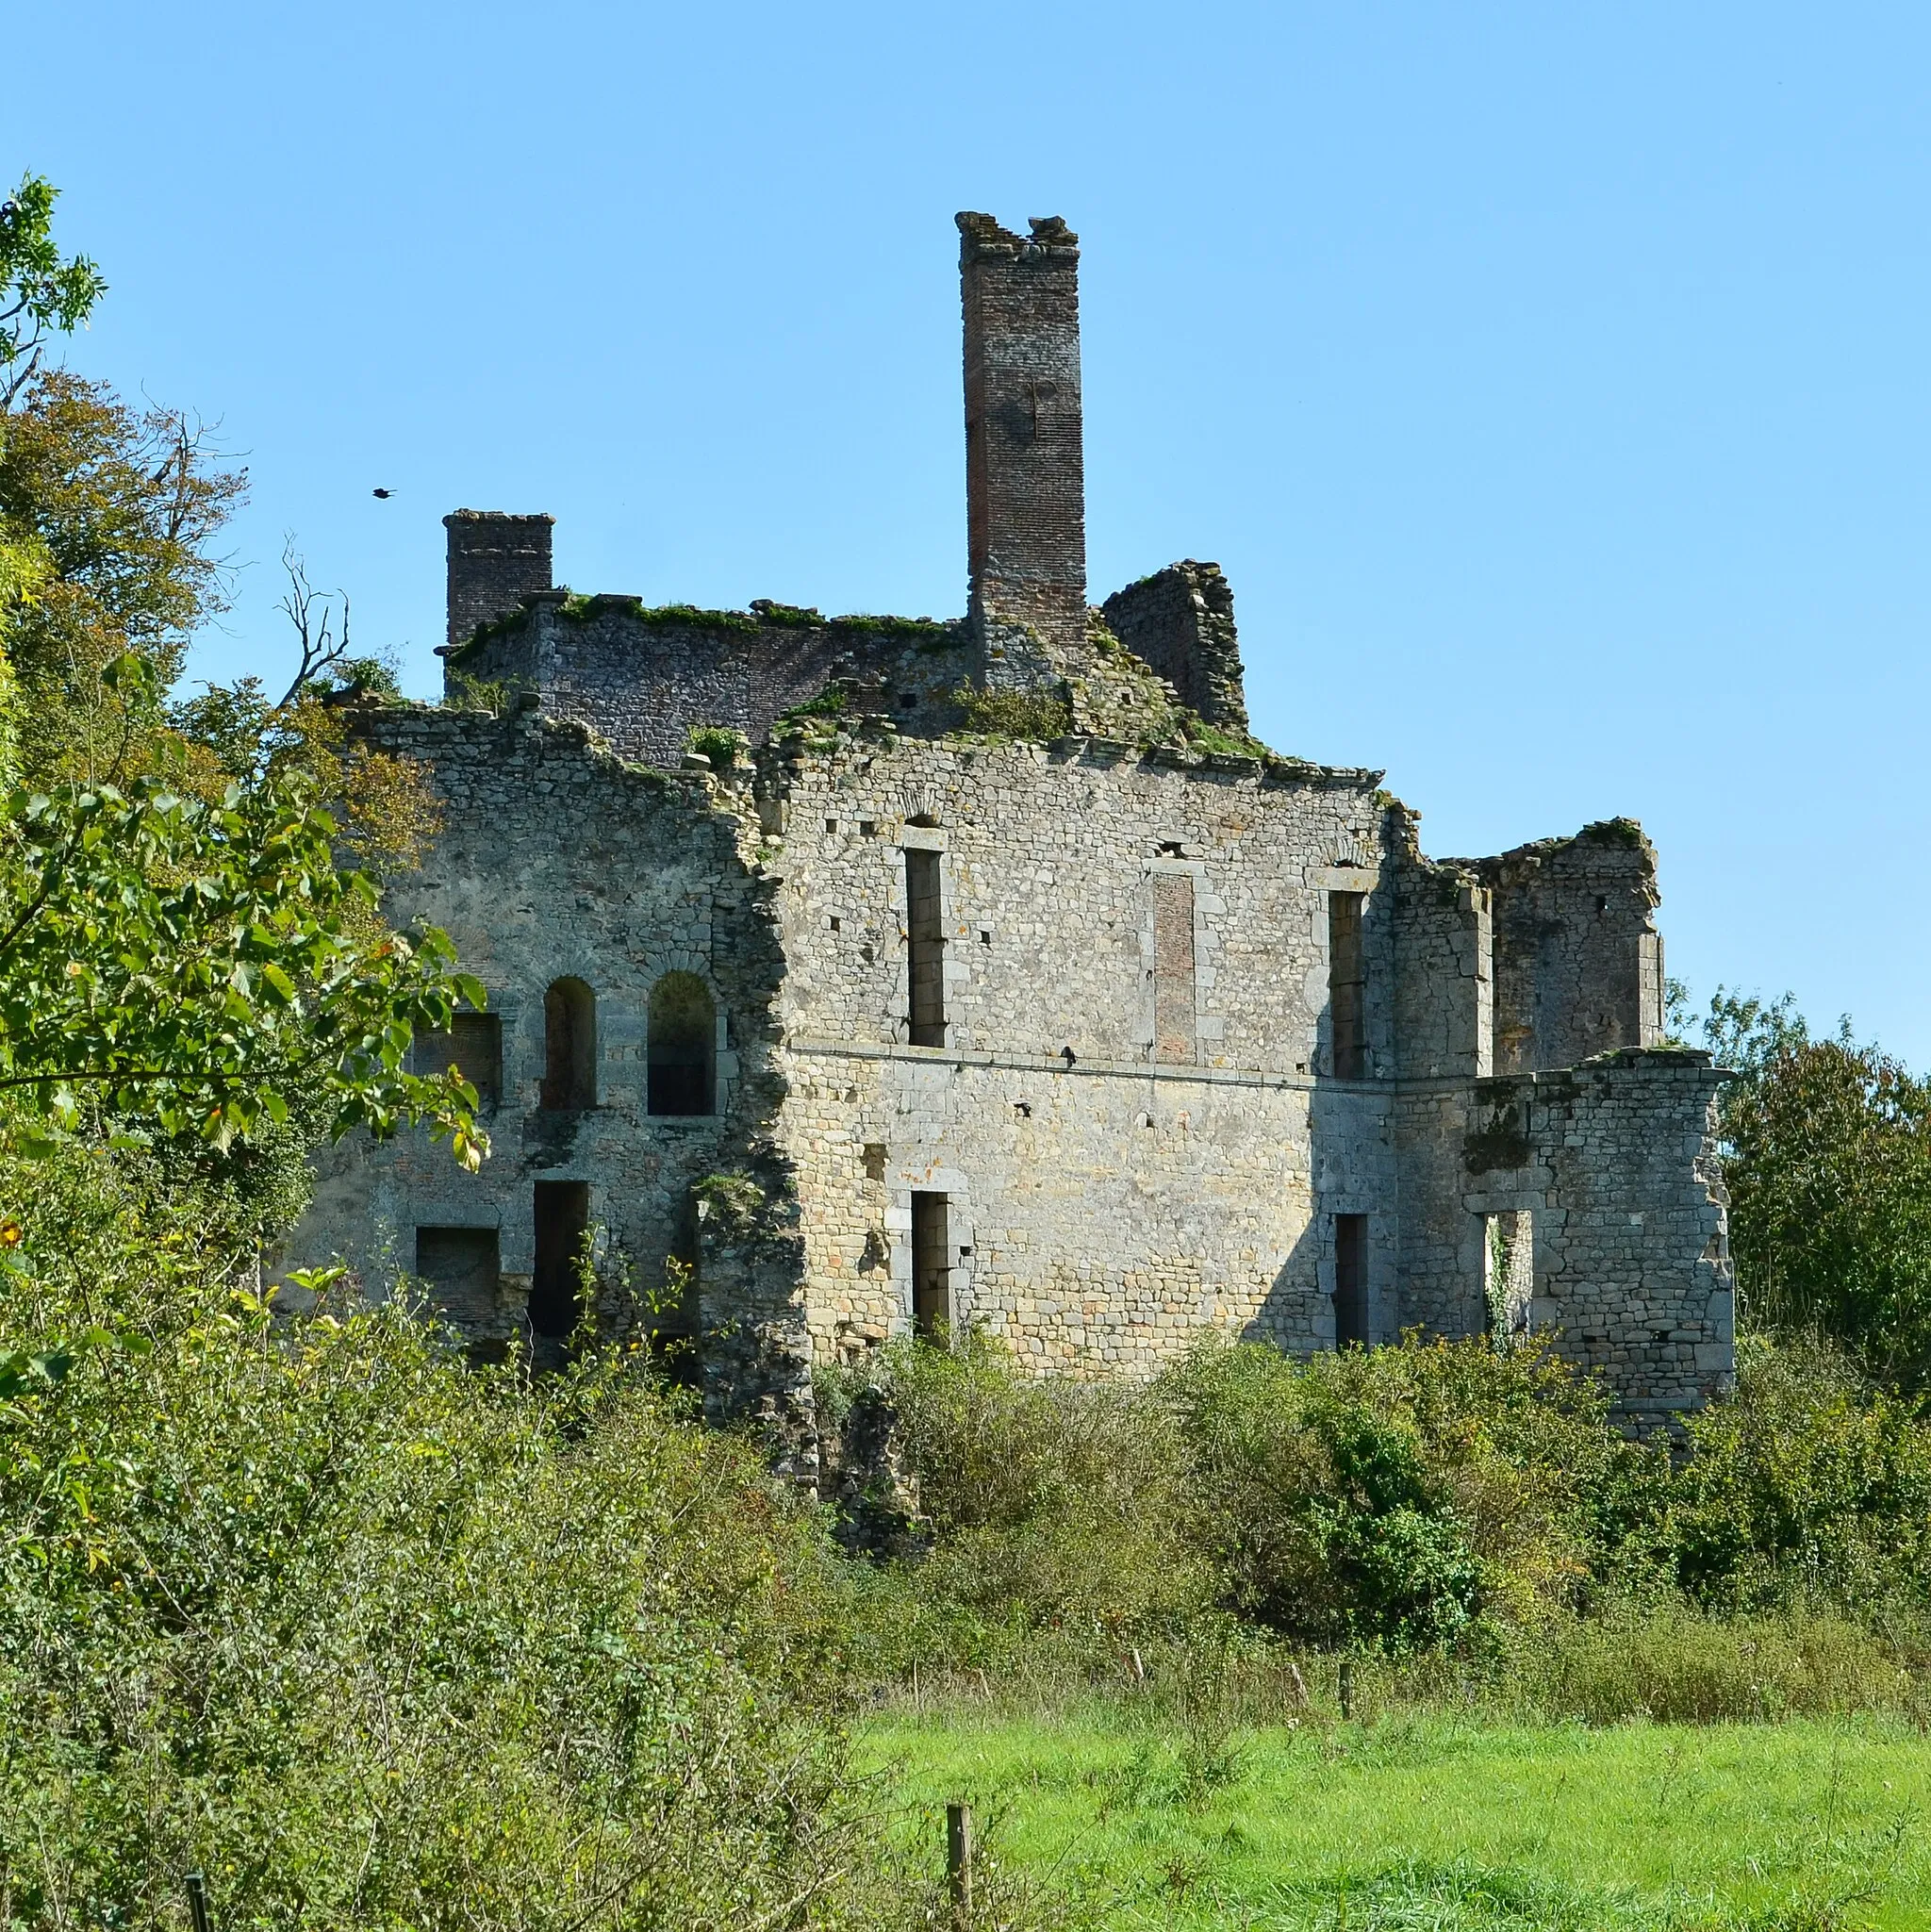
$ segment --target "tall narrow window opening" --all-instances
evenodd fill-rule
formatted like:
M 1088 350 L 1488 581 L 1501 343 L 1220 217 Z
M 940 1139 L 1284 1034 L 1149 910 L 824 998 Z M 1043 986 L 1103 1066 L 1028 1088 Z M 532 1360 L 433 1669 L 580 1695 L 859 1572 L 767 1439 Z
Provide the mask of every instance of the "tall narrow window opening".
M 1195 895 L 1193 876 L 1185 873 L 1156 872 L 1152 878 L 1154 922 L 1155 1058 L 1162 1062 L 1183 1064 L 1196 1060 L 1196 1026 Z
M 1370 1343 L 1367 1283 L 1367 1215 L 1352 1214 L 1334 1216 L 1334 1300 L 1337 1346 L 1366 1346 Z
M 696 974 L 681 971 L 664 974 L 652 988 L 649 1012 L 648 1078 L 648 1112 L 653 1115 L 708 1115 L 716 1113 L 716 1003 L 708 986 Z
M 421 1032 L 415 1041 L 415 1071 L 429 1078 L 445 1073 L 453 1065 L 476 1091 L 480 1109 L 493 1113 L 500 1104 L 502 1058 L 500 1019 L 496 1014 L 459 1012 L 453 1015 L 450 1029 Z
M 552 983 L 545 999 L 546 1056 L 540 1105 L 548 1111 L 582 1111 L 597 1105 L 596 1077 L 597 1039 L 595 997 L 590 987 L 581 980 L 568 976 Z
M 943 1193 L 915 1192 L 912 1196 L 913 1306 L 915 1331 L 928 1340 L 942 1338 L 951 1327 L 949 1201 Z
M 528 1308 L 531 1328 L 538 1341 L 565 1341 L 577 1326 L 582 1305 L 581 1276 L 585 1238 L 588 1228 L 588 1186 L 581 1181 L 539 1181 L 535 1184 L 536 1255 Z
M 907 900 L 910 1044 L 942 1048 L 946 1043 L 943 971 L 944 942 L 940 883 L 940 853 L 910 847 L 905 851 Z
M 1332 1073 L 1337 1079 L 1355 1080 L 1366 1078 L 1366 1036 L 1363 995 L 1362 894 L 1338 891 L 1329 894 L 1329 1007 L 1332 1047 Z
M 1484 1289 L 1491 1336 L 1497 1345 L 1505 1347 L 1527 1334 L 1530 1321 L 1530 1304 L 1534 1291 L 1532 1214 L 1527 1210 L 1484 1215 L 1483 1255 Z

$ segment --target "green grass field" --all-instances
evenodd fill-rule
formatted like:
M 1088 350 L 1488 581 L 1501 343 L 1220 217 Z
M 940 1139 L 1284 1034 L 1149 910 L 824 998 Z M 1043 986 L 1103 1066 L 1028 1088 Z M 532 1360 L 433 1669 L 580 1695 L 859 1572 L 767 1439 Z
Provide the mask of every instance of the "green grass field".
M 1436 1714 L 1227 1733 L 1212 1726 L 1154 1726 L 1127 1707 L 1093 1705 L 1065 1716 L 1027 1719 L 950 1711 L 923 1719 L 899 1711 L 867 1726 L 863 1749 L 916 1807 L 904 1827 L 940 1841 L 935 1808 L 963 1797 L 990 1832 L 993 1864 L 1070 1890 L 1104 1925 L 1217 1928 L 1474 1928 L 1931 1927 L 1931 1744 L 1913 1727 L 1873 1721 L 1714 1726 L 1504 1726 Z

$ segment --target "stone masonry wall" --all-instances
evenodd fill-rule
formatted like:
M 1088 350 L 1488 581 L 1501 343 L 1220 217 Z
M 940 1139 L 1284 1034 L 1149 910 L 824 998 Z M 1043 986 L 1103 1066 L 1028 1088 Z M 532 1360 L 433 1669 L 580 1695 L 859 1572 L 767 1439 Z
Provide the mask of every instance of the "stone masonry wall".
M 698 1308 L 713 1398 L 758 1411 L 809 1461 L 805 1360 L 855 1354 L 910 1325 L 913 1194 L 947 1197 L 952 1320 L 982 1324 L 1040 1370 L 1149 1372 L 1210 1329 L 1304 1351 L 1334 1344 L 1334 1216 L 1367 1216 L 1370 1336 L 1483 1330 L 1487 1216 L 1527 1214 L 1534 1246 L 1530 1323 L 1612 1382 L 1637 1424 L 1708 1398 L 1729 1365 L 1728 1266 L 1707 1132 L 1715 1080 L 1701 1056 L 1633 1051 L 1558 1073 L 1483 1077 L 1488 888 L 1414 854 L 1411 821 L 1362 773 L 1164 753 L 1076 737 L 1050 745 L 900 736 L 889 724 L 807 719 L 730 773 L 654 774 L 597 751 L 578 723 L 391 706 L 355 714 L 370 742 L 431 763 L 450 819 L 422 872 L 393 889 L 392 914 L 441 923 L 487 986 L 504 1033 L 495 1157 L 470 1178 L 421 1136 L 333 1148 L 290 1260 L 348 1259 L 376 1291 L 412 1266 L 418 1228 L 495 1230 L 502 1262 L 494 1307 L 452 1310 L 475 1344 L 516 1332 L 534 1265 L 534 1185 L 557 1179 L 588 1185 L 605 1327 L 637 1326 L 672 1257 L 699 1262 Z M 643 1106 L 651 987 L 668 971 L 696 972 L 718 999 L 719 1099 L 716 1116 L 653 1118 Z M 540 1108 L 544 988 L 568 974 L 596 989 L 599 1105 L 568 1116 Z M 947 1045 L 908 1045 L 907 850 L 939 855 Z M 1361 1080 L 1329 1077 L 1328 924 L 1332 892 L 1361 896 L 1366 1061 Z M 1193 946 L 1156 949 L 1156 900 L 1192 905 Z
M 1476 868 L 1494 896 L 1495 1071 L 1502 1072 L 1561 1067 L 1623 1046 L 1653 1046 L 1662 1037 L 1662 949 L 1653 917 L 1658 901 L 1655 852 L 1632 820 L 1620 819 L 1589 826 L 1572 839 L 1543 841 L 1479 863 Z
M 1560 1353 L 1599 1376 L 1617 1392 L 1619 1413 L 1642 1429 L 1700 1406 L 1731 1386 L 1734 1362 L 1734 1296 L 1714 1131 L 1714 1103 L 1723 1077 L 1701 1052 L 1625 1049 L 1565 1070 L 1491 1079 L 1470 1091 L 1462 1158 L 1467 1219 L 1525 1209 L 1530 1217 L 1534 1258 L 1529 1329 L 1552 1335 Z
M 783 713 L 817 699 L 834 680 L 850 684 L 854 706 L 885 711 L 904 720 L 909 729 L 943 730 L 959 716 L 952 693 L 967 679 L 975 662 L 963 627 L 918 619 L 820 619 L 817 613 L 767 603 L 749 612 L 648 611 L 634 598 L 602 595 L 580 599 L 558 590 L 526 600 L 521 614 L 446 656 L 446 679 L 459 692 L 467 679 L 539 692 L 545 713 L 586 722 L 622 757 L 665 768 L 678 767 L 694 726 L 726 726 L 761 744 Z
M 1209 723 L 1240 735 L 1249 731 L 1231 590 L 1218 565 L 1189 560 L 1172 565 L 1110 596 L 1101 607 L 1106 623 L 1120 643 L 1171 685 L 1180 700 Z
M 599 1264 L 602 1321 L 615 1333 L 652 1322 L 642 1300 L 666 1289 L 668 1258 L 695 1258 L 694 1207 L 709 1176 L 749 1175 L 761 1208 L 735 1215 L 728 1280 L 700 1276 L 701 1327 L 750 1335 L 738 1355 L 762 1360 L 768 1386 L 742 1391 L 754 1405 L 776 1377 L 794 1400 L 804 1367 L 797 1296 L 796 1211 L 787 1170 L 767 1138 L 782 1095 L 772 1011 L 784 967 L 772 922 L 771 888 L 739 847 L 749 816 L 701 774 L 668 780 L 592 750 L 581 724 L 400 706 L 354 714 L 365 742 L 429 764 L 448 818 L 422 870 L 393 884 L 386 907 L 397 922 L 430 921 L 451 933 L 464 966 L 482 979 L 502 1026 L 502 1101 L 487 1124 L 494 1151 L 478 1175 L 467 1176 L 421 1132 L 379 1145 L 359 1133 L 322 1153 L 314 1206 L 289 1244 L 289 1262 L 347 1261 L 378 1296 L 414 1264 L 419 1227 L 496 1230 L 502 1268 L 493 1308 L 449 1309 L 470 1342 L 487 1347 L 522 1330 L 535 1255 L 535 1183 L 560 1181 L 587 1183 L 591 1224 L 603 1231 Z M 718 1113 L 704 1116 L 650 1116 L 645 1097 L 651 989 L 669 972 L 697 974 L 717 999 Z M 546 1113 L 538 1104 L 545 1056 L 545 990 L 562 976 L 582 978 L 596 994 L 597 1106 L 585 1113 Z
M 1323 774 L 1292 782 L 1150 764 L 1118 745 L 938 744 L 846 736 L 774 746 L 758 779 L 767 832 L 783 838 L 781 926 L 789 966 L 783 1006 L 787 1098 L 780 1135 L 799 1173 L 812 1339 L 819 1354 L 853 1352 L 909 1324 L 911 1195 L 923 1188 L 949 1197 L 954 1320 L 981 1322 L 1039 1368 L 1149 1370 L 1211 1328 L 1306 1350 L 1333 1342 L 1331 1214 L 1371 1214 L 1370 1285 L 1393 1334 L 1395 1192 L 1386 1090 L 1318 1080 L 1327 995 L 1327 895 L 1336 878 L 1370 885 L 1382 808 L 1369 774 Z M 907 1041 L 906 848 L 941 853 L 948 1046 L 915 1049 Z M 1187 877 L 1195 908 L 1193 1065 L 1155 1059 L 1155 879 Z M 1369 902 L 1370 986 L 1388 984 L 1387 927 Z M 1392 1061 L 1389 1002 L 1370 1000 L 1370 1046 Z

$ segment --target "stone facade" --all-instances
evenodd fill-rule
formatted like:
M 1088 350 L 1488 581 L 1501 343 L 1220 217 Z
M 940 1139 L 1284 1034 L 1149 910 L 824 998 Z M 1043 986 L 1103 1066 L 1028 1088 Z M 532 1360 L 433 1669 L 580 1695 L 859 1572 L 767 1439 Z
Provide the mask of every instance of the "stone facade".
M 1380 776 L 1250 751 L 1230 594 L 1216 566 L 1180 563 L 1087 610 L 1078 486 L 1077 247 L 1063 223 L 1034 223 L 1032 242 L 963 216 L 972 607 L 962 622 L 835 618 L 776 603 L 715 613 L 552 589 L 505 576 L 453 519 L 449 702 L 357 711 L 370 740 L 430 767 L 449 821 L 423 870 L 393 888 L 392 913 L 442 925 L 489 991 L 489 1010 L 422 1050 L 495 1073 L 494 1157 L 472 1178 L 414 1137 L 333 1149 L 290 1259 L 346 1258 L 372 1287 L 414 1273 L 478 1350 L 530 1332 L 540 1362 L 566 1346 L 585 1252 L 597 1322 L 683 1346 L 718 1409 L 758 1407 L 810 1470 L 809 1371 L 909 1330 L 982 1326 L 1038 1371 L 1148 1373 L 1208 1332 L 1309 1351 L 1402 1332 L 1543 1334 L 1605 1378 L 1637 1428 L 1705 1402 L 1731 1374 L 1730 1289 L 1707 1056 L 1663 1049 L 1654 852 L 1626 819 L 1482 861 L 1430 861 Z

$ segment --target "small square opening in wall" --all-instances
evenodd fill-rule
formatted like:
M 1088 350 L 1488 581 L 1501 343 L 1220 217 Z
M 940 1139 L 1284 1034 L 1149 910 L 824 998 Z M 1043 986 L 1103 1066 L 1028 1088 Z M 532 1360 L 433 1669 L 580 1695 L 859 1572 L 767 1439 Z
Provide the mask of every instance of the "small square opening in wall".
M 827 817 L 824 821 L 825 832 L 829 834 L 835 834 L 838 829 L 838 820 L 834 817 Z
M 859 823 L 859 831 L 861 835 L 866 837 L 874 837 L 876 831 L 876 820 L 863 819 Z
M 415 1071 L 425 1076 L 443 1075 L 453 1065 L 477 1092 L 480 1110 L 493 1113 L 500 1105 L 502 1064 L 501 1019 L 493 1013 L 459 1012 L 453 1015 L 450 1029 L 418 1034 L 415 1044 Z
M 992 944 L 992 934 L 990 930 L 982 928 L 979 932 L 979 940 L 982 946 L 989 948 Z
M 835 933 L 842 930 L 840 915 L 830 915 L 828 920 L 829 930 Z
M 898 696 L 898 709 L 904 710 L 917 708 L 920 701 L 916 691 L 901 691 Z
M 426 1284 L 430 1304 L 440 1316 L 458 1324 L 487 1321 L 496 1313 L 499 1280 L 499 1233 L 495 1228 L 420 1227 L 416 1230 L 415 1274 Z

